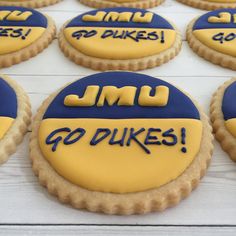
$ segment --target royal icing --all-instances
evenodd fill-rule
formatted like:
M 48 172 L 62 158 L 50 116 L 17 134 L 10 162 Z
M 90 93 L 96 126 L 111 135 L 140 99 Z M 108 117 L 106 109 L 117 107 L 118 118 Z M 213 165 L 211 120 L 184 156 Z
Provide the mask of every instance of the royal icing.
M 225 91 L 224 94 L 222 102 L 222 110 L 225 122 L 225 125 L 228 131 L 236 138 L 236 105 L 234 101 L 234 100 L 236 93 L 236 82 L 234 82 L 228 86 Z
M 45 31 L 47 27 L 47 19 L 44 15 L 39 12 L 32 9 L 25 8 L 19 7 L 12 7 L 0 7 L 0 55 L 16 52 L 30 45 L 42 36 Z
M 63 31 L 65 39 L 69 42 L 72 47 L 84 54 L 93 57 L 105 59 L 133 59 L 156 55 L 172 47 L 176 39 L 176 32 L 172 25 L 166 20 L 160 16 L 142 9 L 122 8 L 110 8 L 106 9 L 101 9 L 82 14 L 70 21 L 65 27 Z
M 198 110 L 189 97 L 167 82 L 145 75 L 127 72 L 107 72 L 89 76 L 73 83 L 64 88 L 52 101 L 43 115 L 38 134 L 39 146 L 44 157 L 57 172 L 68 181 L 84 188 L 95 191 L 119 193 L 137 192 L 159 187 L 179 177 L 192 162 L 198 153 L 200 147 L 202 135 L 202 124 Z
M 4 80 L 0 77 L 0 123 L 0 140 L 1 140 L 12 125 L 17 116 L 17 101 L 16 94 L 12 87 Z
M 231 56 L 236 57 L 236 9 L 221 9 L 219 10 L 213 11 L 205 14 L 198 19 L 195 23 L 193 27 L 193 35 L 201 42 L 205 45 L 214 50 Z

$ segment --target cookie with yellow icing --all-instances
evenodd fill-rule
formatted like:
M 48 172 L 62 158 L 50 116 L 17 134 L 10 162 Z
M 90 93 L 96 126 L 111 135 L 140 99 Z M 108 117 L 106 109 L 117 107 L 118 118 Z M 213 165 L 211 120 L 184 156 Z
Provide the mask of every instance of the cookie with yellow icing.
M 54 4 L 62 0 L 0 0 L 0 6 L 16 6 L 25 7 L 36 8 L 43 7 Z
M 28 126 L 30 122 L 31 114 L 30 105 L 28 97 L 21 87 L 14 81 L 4 75 L 0 75 L 0 164 L 4 163 L 8 158 L 11 154 L 15 152 L 17 146 L 22 140 L 24 136 L 27 131 Z
M 159 5 L 163 3 L 166 0 L 78 0 L 82 3 L 88 6 L 95 8 L 100 8 L 119 7 L 127 7 L 138 8 L 142 8 L 146 9 L 147 8 L 151 8 Z
M 0 9 L 0 68 L 7 67 L 19 63 L 28 59 L 35 56 L 42 51 L 51 43 L 54 38 L 56 31 L 55 26 L 53 21 L 50 17 L 46 16 L 39 12 L 30 8 L 17 7 L 7 6 L 2 6 Z
M 188 26 L 187 33 L 187 39 L 190 46 L 198 55 L 211 62 L 219 65 L 223 67 L 229 68 L 236 71 L 236 9 L 221 9 L 209 12 L 192 21 Z
M 140 70 L 157 66 L 167 62 L 178 54 L 181 48 L 181 38 L 180 34 L 172 24 L 162 17 L 154 13 L 142 9 L 122 8 L 109 8 L 107 9 L 95 10 L 78 16 L 66 23 L 61 30 L 59 37 L 59 43 L 64 54 L 76 63 L 97 70 Z
M 197 184 L 205 172 L 211 157 L 212 145 L 211 129 L 206 116 L 190 97 L 174 86 L 164 81 L 146 75 L 127 72 L 107 72 L 89 76 L 71 83 L 49 97 L 39 109 L 34 121 L 30 147 L 30 154 L 33 164 L 33 169 L 42 184 L 46 186 L 49 192 L 57 196 L 61 202 L 69 203 L 76 208 L 85 208 L 90 211 L 103 212 L 109 214 L 132 214 L 163 210 L 178 203 L 182 198 L 186 197 Z
M 224 151 L 227 152 L 232 160 L 236 161 L 236 107 L 235 103 L 236 91 L 236 77 L 224 83 L 224 84 L 217 90 L 213 96 L 211 104 L 211 118 L 213 126 L 216 139 L 219 141 Z
M 198 8 L 205 10 L 212 10 L 224 8 L 236 8 L 236 0 L 176 0 L 178 1 L 185 4 L 193 7 Z

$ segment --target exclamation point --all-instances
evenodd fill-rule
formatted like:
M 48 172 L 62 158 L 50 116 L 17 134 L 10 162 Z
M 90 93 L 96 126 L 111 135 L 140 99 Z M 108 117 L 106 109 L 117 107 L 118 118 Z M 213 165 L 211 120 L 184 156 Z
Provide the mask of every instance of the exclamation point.
M 181 128 L 181 143 L 182 145 L 186 145 L 186 129 L 185 128 Z M 187 151 L 186 147 L 182 147 L 181 150 L 183 153 L 186 153 Z
M 165 43 L 164 35 L 164 31 L 161 31 L 161 41 L 159 42 L 164 43 Z
M 26 34 L 22 36 L 22 38 L 24 41 L 29 34 L 30 34 L 31 30 L 30 28 L 26 33 Z

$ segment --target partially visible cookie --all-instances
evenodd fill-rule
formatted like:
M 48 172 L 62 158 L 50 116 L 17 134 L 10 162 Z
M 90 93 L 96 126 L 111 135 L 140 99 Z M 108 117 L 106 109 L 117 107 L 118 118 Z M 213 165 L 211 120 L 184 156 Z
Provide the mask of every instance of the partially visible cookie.
M 124 8 L 108 8 L 106 9 L 96 10 L 79 15 L 65 24 L 61 30 L 59 37 L 59 43 L 62 50 L 66 56 L 76 63 L 97 70 L 130 70 L 135 71 L 155 67 L 167 62 L 176 56 L 180 51 L 182 42 L 180 33 L 172 24 L 162 17 L 154 13 L 142 9 Z
M 143 8 L 145 9 L 154 7 L 159 5 L 163 3 L 166 0 L 80 0 L 80 2 L 91 7 L 96 8 L 101 8 L 120 7 L 126 7 L 139 8 Z
M 160 211 L 177 204 L 195 188 L 205 173 L 211 158 L 213 147 L 211 129 L 207 117 L 199 106 L 190 97 L 174 86 L 162 80 L 145 75 L 128 72 L 107 72 L 92 75 L 76 81 L 66 86 L 50 96 L 39 109 L 33 124 L 30 145 L 30 154 L 33 164 L 33 169 L 42 185 L 46 186 L 49 192 L 58 197 L 61 202 L 71 204 L 74 208 L 85 209 L 95 212 L 103 212 L 107 214 L 140 214 L 155 211 Z
M 7 67 L 21 62 L 27 60 L 32 57 L 35 56 L 42 51 L 51 43 L 55 36 L 56 30 L 53 20 L 50 17 L 46 16 L 39 12 L 30 8 L 15 7 L 7 6 L 2 6 L 0 9 L 0 68 Z
M 185 4 L 193 7 L 198 8 L 205 10 L 212 10 L 224 8 L 236 8 L 236 0 L 176 0 L 178 1 Z
M 54 4 L 62 0 L 0 0 L 0 6 L 17 6 L 33 8 L 38 8 L 43 7 Z
M 236 78 L 234 78 L 229 81 L 225 82 L 215 93 L 213 96 L 211 104 L 211 119 L 216 138 L 220 143 L 224 151 L 226 151 L 229 155 L 232 160 L 236 161 L 236 101 L 235 103 L 236 95 Z
M 220 66 L 236 70 L 236 22 L 235 17 L 236 13 L 236 9 L 222 9 L 209 12 L 195 19 L 188 25 L 187 32 L 187 40 L 190 46 L 198 55 L 211 62 Z
M 1 93 L 0 102 L 0 164 L 4 163 L 8 159 L 11 154 L 15 152 L 17 146 L 22 140 L 24 136 L 28 129 L 28 125 L 30 124 L 31 116 L 30 102 L 27 95 L 24 91 L 16 82 L 12 80 L 8 77 L 4 75 L 0 75 L 0 95 Z

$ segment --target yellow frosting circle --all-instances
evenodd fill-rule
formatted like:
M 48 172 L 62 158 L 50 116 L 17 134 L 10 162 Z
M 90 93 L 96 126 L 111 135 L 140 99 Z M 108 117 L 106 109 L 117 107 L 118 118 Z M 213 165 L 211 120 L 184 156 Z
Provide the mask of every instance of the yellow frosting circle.
M 44 157 L 57 172 L 67 180 L 81 187 L 94 191 L 121 193 L 127 193 L 143 191 L 159 187 L 166 184 L 180 176 L 192 162 L 199 152 L 202 136 L 202 123 L 197 109 L 188 97 L 174 87 L 163 81 L 151 77 L 151 84 L 146 76 L 133 73 L 121 72 L 110 72 L 91 76 L 75 82 L 64 89 L 56 96 L 45 112 L 38 131 L 38 140 L 41 151 Z
M 221 9 L 214 11 L 210 12 L 203 15 L 197 19 L 193 26 L 193 35 L 203 44 L 209 48 L 221 53 L 234 57 L 236 57 L 236 9 Z
M 18 7 L 5 6 L 0 8 L 0 55 L 16 52 L 29 46 L 41 37 L 45 31 L 47 27 L 47 18 L 43 15 L 35 10 L 26 8 Z
M 163 18 L 153 13 L 141 9 L 119 8 L 108 9 L 104 10 L 99 10 L 86 13 L 75 18 L 66 25 L 63 30 L 63 34 L 67 42 L 74 48 L 83 54 L 96 58 L 120 60 L 135 59 L 156 55 L 161 53 L 172 47 L 176 40 L 176 31 L 170 23 Z
M 119 120 L 95 119 L 75 119 L 71 120 L 61 119 L 49 119 L 42 122 L 39 133 L 39 143 L 43 154 L 57 172 L 71 182 L 87 189 L 97 191 L 122 193 L 142 191 L 159 187 L 177 178 L 191 163 L 199 151 L 202 131 L 202 126 L 201 121 L 196 120 L 172 119 L 174 120 L 153 119 L 149 120 L 141 119 Z M 122 137 L 124 128 L 135 128 L 136 131 L 141 128 L 150 129 L 150 122 L 152 127 L 157 127 L 163 130 L 167 130 L 172 127 L 179 132 L 183 126 L 191 133 L 191 142 L 188 146 L 188 151 L 184 156 L 181 150 L 181 144 L 176 145 L 173 149 L 163 146 L 157 148 L 154 144 L 150 149 L 152 155 L 147 155 L 138 145 L 134 143 L 130 146 L 122 148 L 118 145 L 110 145 L 105 141 L 100 144 L 98 148 L 90 146 L 90 142 L 95 130 L 100 127 L 104 127 L 112 130 L 116 127 L 119 131 L 118 136 Z M 45 140 L 51 132 L 62 127 L 69 127 L 72 131 L 79 127 L 83 127 L 88 132 L 80 142 L 70 146 L 62 145 L 58 147 L 57 152 L 52 152 L 50 146 L 45 144 Z M 143 132 L 139 137 L 140 140 L 144 140 L 147 133 Z M 59 134 L 65 139 L 67 132 Z M 154 131 L 152 135 L 157 135 Z M 177 132 L 177 136 L 182 135 Z

